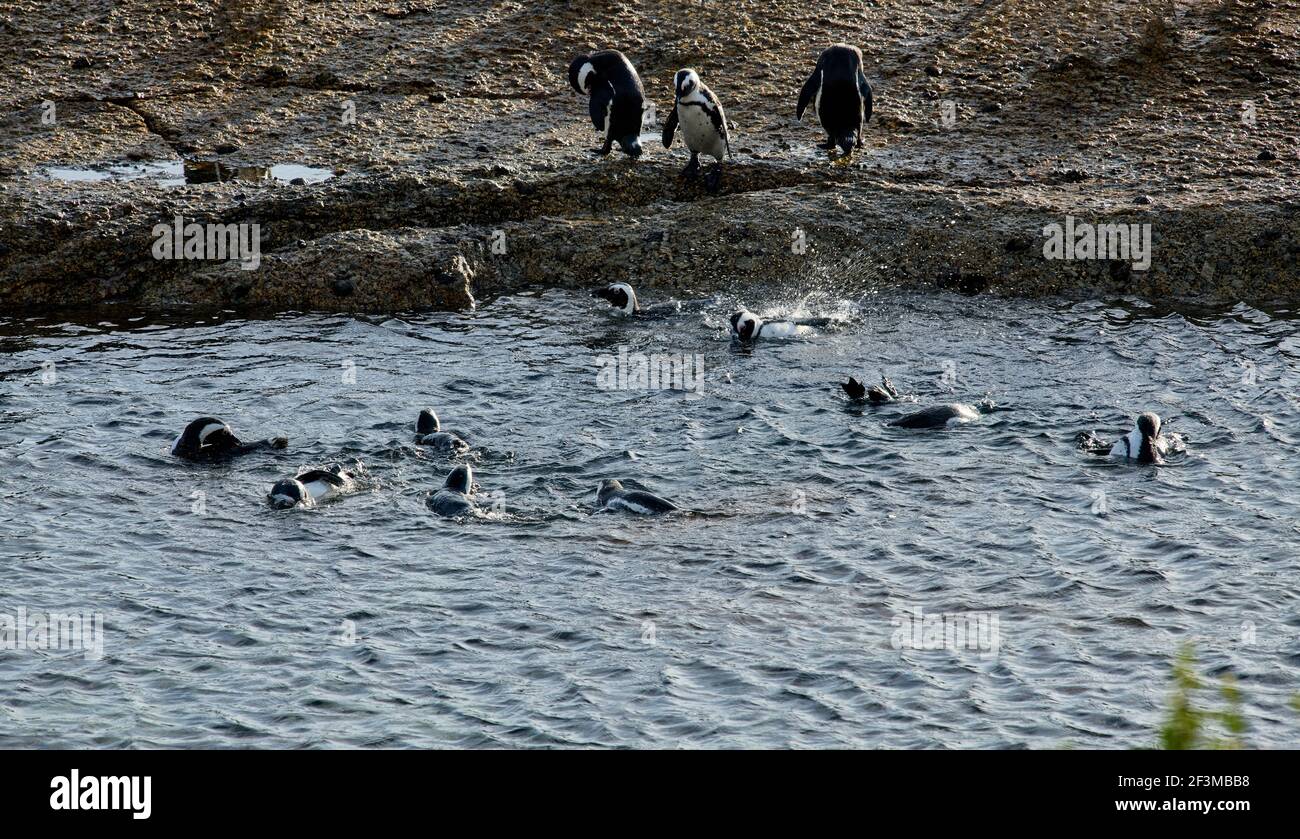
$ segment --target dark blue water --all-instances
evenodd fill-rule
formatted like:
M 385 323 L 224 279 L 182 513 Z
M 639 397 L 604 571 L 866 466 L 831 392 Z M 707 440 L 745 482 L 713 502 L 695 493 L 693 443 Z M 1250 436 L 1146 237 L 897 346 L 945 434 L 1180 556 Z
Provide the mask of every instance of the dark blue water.
M 1071 304 L 891 293 L 864 298 L 862 314 L 806 338 L 737 350 L 725 336 L 731 299 L 657 323 L 614 320 L 587 296 L 560 291 L 495 300 L 474 313 L 401 318 L 321 316 L 165 320 L 104 312 L 80 324 L 45 318 L 0 320 L 0 613 L 99 612 L 104 620 L 102 659 L 74 650 L 0 650 L 0 746 L 262 746 L 1132 747 L 1152 744 L 1168 694 L 1169 661 L 1183 641 L 1195 641 L 1202 672 L 1237 676 L 1254 747 L 1294 745 L 1300 721 L 1287 702 L 1300 686 L 1297 452 L 1299 324 L 1290 311 L 1165 312 L 1138 304 Z M 427 405 L 476 446 L 472 459 L 481 493 L 505 509 L 468 522 L 437 519 L 424 505 L 453 462 L 409 443 L 417 410 Z M 851 409 L 838 392 L 837 380 L 883 370 L 921 405 L 990 396 L 1005 409 L 953 430 L 917 433 L 884 426 L 905 408 Z M 1157 468 L 1110 464 L 1075 449 L 1078 431 L 1118 436 L 1141 409 L 1156 410 L 1188 438 L 1188 452 Z M 703 392 L 600 389 L 598 359 L 620 349 L 704 356 Z M 217 413 L 246 439 L 287 434 L 289 450 L 210 467 L 176 462 L 166 449 L 188 419 Z M 363 491 L 313 510 L 272 511 L 263 498 L 275 478 L 336 460 L 365 466 Z M 895 648 L 896 620 L 918 608 L 929 615 L 977 612 L 998 620 L 993 648 Z M 700 513 L 653 519 L 595 513 L 595 487 L 607 477 L 629 478 Z M 844 304 L 824 300 L 805 309 L 844 313 Z

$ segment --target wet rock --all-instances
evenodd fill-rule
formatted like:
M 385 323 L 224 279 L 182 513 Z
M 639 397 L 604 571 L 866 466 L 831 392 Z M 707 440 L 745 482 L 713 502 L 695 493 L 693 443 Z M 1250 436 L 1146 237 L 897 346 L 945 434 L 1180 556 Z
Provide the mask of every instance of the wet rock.
M 924 71 L 927 76 L 934 77 L 938 77 L 942 76 L 944 72 L 943 68 L 936 63 L 932 63 L 924 68 Z
M 1277 160 L 1277 154 L 1271 150 L 1266 148 L 1260 151 L 1257 156 L 1257 160 L 1262 161 L 1273 161 Z
M 269 82 L 273 82 L 282 81 L 288 78 L 288 71 L 283 67 L 279 65 L 271 65 L 263 70 L 262 79 Z
M 448 98 L 445 93 L 437 92 L 428 95 L 427 100 L 432 103 L 439 104 L 447 102 Z
M 307 182 L 304 178 L 300 177 L 295 177 L 289 181 L 289 185 L 299 186 L 303 186 L 307 184 Z
M 1020 236 L 1009 238 L 1004 244 L 1004 250 L 1009 253 L 1024 253 L 1029 251 L 1032 246 L 1032 242 L 1028 237 Z
M 317 88 L 334 88 L 338 86 L 339 82 L 338 76 L 332 72 L 327 70 L 321 70 L 314 75 L 312 79 L 312 85 Z
M 345 278 L 337 278 L 332 285 L 333 290 L 335 294 L 341 297 L 347 297 L 352 295 L 355 290 L 355 284 L 351 279 Z
M 214 150 L 217 154 L 223 154 L 221 155 L 230 154 L 239 151 L 240 147 L 232 143 L 224 143 L 216 146 Z
M 87 69 L 91 67 L 93 62 L 90 58 L 83 56 L 75 57 L 71 62 L 71 66 L 75 69 Z
M 1001 102 L 989 102 L 981 106 L 980 111 L 983 113 L 997 113 L 1001 111 L 1003 106 Z
M 1143 194 L 1144 195 L 1138 195 L 1134 200 L 1134 204 L 1141 205 L 1149 205 L 1153 203 L 1151 197 L 1147 195 Z

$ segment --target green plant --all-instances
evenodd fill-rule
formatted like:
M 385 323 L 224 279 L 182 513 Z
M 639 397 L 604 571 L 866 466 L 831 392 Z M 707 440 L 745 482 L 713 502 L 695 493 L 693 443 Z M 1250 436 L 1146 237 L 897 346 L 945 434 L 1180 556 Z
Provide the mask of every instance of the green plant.
M 1173 672 L 1174 687 L 1167 717 L 1159 732 L 1159 748 L 1169 750 L 1202 749 L 1239 749 L 1244 747 L 1242 736 L 1247 726 L 1241 711 L 1241 693 L 1231 676 L 1225 676 L 1219 683 L 1219 693 L 1224 703 L 1223 710 L 1203 710 L 1197 707 L 1194 700 L 1205 688 L 1196 673 L 1196 660 L 1193 646 L 1189 643 L 1182 647 L 1174 663 Z M 1223 730 L 1221 735 L 1215 728 Z

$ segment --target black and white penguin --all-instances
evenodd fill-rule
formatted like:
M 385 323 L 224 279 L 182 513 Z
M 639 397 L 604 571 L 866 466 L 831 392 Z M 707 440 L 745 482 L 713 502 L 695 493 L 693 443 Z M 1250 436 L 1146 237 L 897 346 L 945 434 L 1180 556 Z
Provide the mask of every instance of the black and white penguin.
M 1178 434 L 1162 434 L 1163 422 L 1155 412 L 1145 412 L 1137 416 L 1134 429 L 1113 443 L 1106 442 L 1089 433 L 1080 435 L 1080 447 L 1093 454 L 1108 455 L 1113 458 L 1154 465 L 1164 463 L 1164 457 L 1184 444 Z
M 643 307 L 639 302 L 635 291 L 628 283 L 616 282 L 592 291 L 592 296 L 606 300 L 616 311 L 625 316 L 648 317 L 661 317 L 666 315 L 677 314 L 682 311 L 682 304 L 677 301 L 670 301 L 653 304 Z
M 899 393 L 891 381 L 882 372 L 880 385 L 867 386 L 850 376 L 848 382 L 840 385 L 852 401 L 859 402 L 866 402 L 876 405 L 892 402 L 899 398 Z
M 805 109 L 812 103 L 828 136 L 827 142 L 819 147 L 829 150 L 838 146 L 845 157 L 851 155 L 853 148 L 863 146 L 863 129 L 872 112 L 872 93 L 862 69 L 863 59 L 859 47 L 838 43 L 822 52 L 812 73 L 801 90 L 796 117 L 801 120 Z
M 272 506 L 281 509 L 299 506 L 310 507 L 327 500 L 346 494 L 355 488 L 355 478 L 337 465 L 327 469 L 317 469 L 306 471 L 292 478 L 283 479 L 274 484 L 267 497 Z
M 996 407 L 993 402 L 986 400 L 975 406 L 957 403 L 934 406 L 903 416 L 888 423 L 890 426 L 913 429 L 922 429 L 942 427 L 970 422 L 978 419 L 982 414 L 992 412 Z
M 576 57 L 569 66 L 569 81 L 576 92 L 590 96 L 590 116 L 597 131 L 603 132 L 604 144 L 597 154 L 609 155 L 613 143 L 617 142 L 625 153 L 635 159 L 641 155 L 642 151 L 639 139 L 643 123 L 644 89 L 636 70 L 624 54 L 616 50 L 606 50 Z
M 716 165 L 705 181 L 708 192 L 716 192 L 720 186 L 723 157 L 730 154 L 728 127 L 723 109 L 717 98 L 692 69 L 681 69 L 675 75 L 675 104 L 664 127 L 662 137 L 665 148 L 670 148 L 679 124 L 691 157 L 681 175 L 691 181 L 698 175 L 700 169 L 699 154 L 707 154 L 714 157 Z
M 467 452 L 470 448 L 468 443 L 454 434 L 441 431 L 440 420 L 433 410 L 426 408 L 421 411 L 417 419 L 415 442 L 417 444 L 457 453 Z
M 173 443 L 171 454 L 186 460 L 199 461 L 209 461 L 223 459 L 265 449 L 282 449 L 287 447 L 287 438 L 280 437 L 244 444 L 234 435 L 228 424 L 216 417 L 201 417 L 190 422 Z
M 597 495 L 597 503 L 603 510 L 624 511 L 642 515 L 660 514 L 680 510 L 675 503 L 645 491 L 625 489 L 620 480 L 602 480 Z
M 811 326 L 823 326 L 830 322 L 824 318 L 770 321 L 762 319 L 745 309 L 734 312 L 730 317 L 732 338 L 744 342 L 760 339 L 787 338 L 808 334 Z

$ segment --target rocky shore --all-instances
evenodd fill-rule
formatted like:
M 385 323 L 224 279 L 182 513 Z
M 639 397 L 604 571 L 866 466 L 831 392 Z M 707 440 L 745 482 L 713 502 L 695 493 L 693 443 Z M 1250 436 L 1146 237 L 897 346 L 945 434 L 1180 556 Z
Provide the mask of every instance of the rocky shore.
M 0 11 L 0 44 L 15 72 L 0 74 L 0 306 L 4 311 L 123 302 L 143 305 L 374 311 L 464 307 L 479 299 L 533 285 L 587 287 L 609 279 L 702 292 L 753 286 L 826 284 L 851 294 L 884 284 L 951 287 L 970 293 L 1138 297 L 1198 303 L 1295 300 L 1300 292 L 1300 144 L 1297 140 L 1300 1 L 1110 2 L 873 2 L 820 7 L 788 2 L 480 2 L 314 2 L 283 0 L 172 3 L 17 0 Z M 687 154 L 650 142 L 641 161 L 597 158 L 585 102 L 568 88 L 565 74 L 572 55 L 604 46 L 622 49 L 636 64 L 660 116 L 671 106 L 671 76 L 681 66 L 695 67 L 728 108 L 734 153 L 716 197 L 677 177 Z M 839 165 L 817 150 L 816 125 L 793 120 L 796 95 L 821 48 L 838 40 L 860 44 L 877 101 L 863 150 Z M 259 225 L 262 255 L 255 271 L 233 261 L 156 259 L 156 226 L 184 222 Z M 1047 259 L 1044 228 L 1068 219 L 1084 224 L 1150 225 L 1150 267 L 1140 271 L 1131 258 Z M 232 180 L 106 176 L 159 164 L 179 174 L 183 161 L 219 162 L 240 173 Z M 325 179 L 306 183 L 248 174 L 281 163 L 315 167 Z

